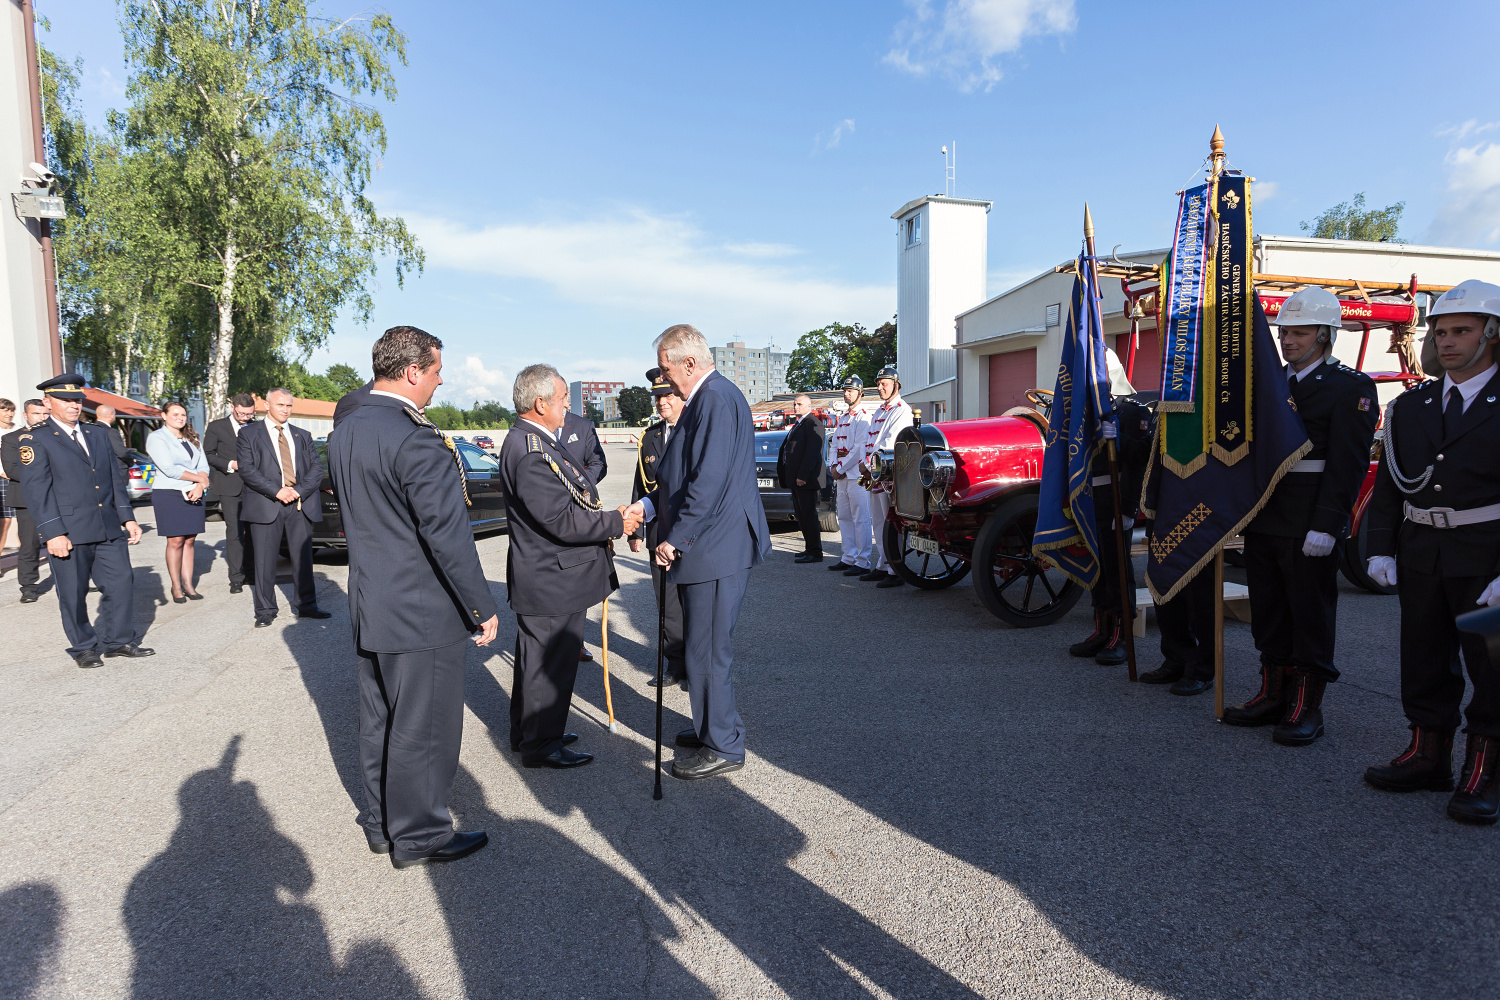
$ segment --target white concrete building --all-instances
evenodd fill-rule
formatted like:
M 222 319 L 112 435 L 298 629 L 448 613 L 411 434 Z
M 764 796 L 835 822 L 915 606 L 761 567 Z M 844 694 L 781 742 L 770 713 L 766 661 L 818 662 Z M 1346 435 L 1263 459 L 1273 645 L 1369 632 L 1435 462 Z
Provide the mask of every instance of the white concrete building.
M 1013 406 L 1026 404 L 1026 389 L 1054 387 L 1073 275 L 1049 271 L 957 315 L 957 366 L 952 415 L 959 419 L 998 415 Z M 1259 235 L 1253 241 L 1256 273 L 1342 280 L 1407 282 L 1414 272 L 1422 284 L 1451 285 L 1472 277 L 1500 284 L 1500 252 L 1416 245 Z M 1102 286 L 1105 340 L 1124 360 L 1129 326 L 1119 279 L 1104 279 Z M 1160 348 L 1153 317 L 1142 320 L 1133 382 L 1138 390 L 1153 391 L 1160 387 Z M 1366 371 L 1398 371 L 1400 361 L 1388 352 L 1389 335 L 1378 329 L 1370 337 L 1363 366 Z M 1358 362 L 1363 332 L 1358 328 L 1346 328 L 1335 341 L 1335 356 L 1352 367 Z M 1122 260 L 1155 264 L 1166 255 L 1165 249 L 1120 255 Z M 1382 403 L 1402 392 L 1399 382 L 1380 386 Z
M 953 317 L 984 301 L 987 293 L 987 217 L 993 202 L 932 194 L 907 203 L 891 216 L 896 222 L 897 283 L 897 368 L 901 375 L 903 397 L 929 421 L 952 419 L 954 411 L 956 325 Z
M 786 369 L 790 354 L 775 350 L 775 344 L 762 348 L 747 348 L 745 342 L 732 342 L 724 346 L 712 348 L 715 367 L 737 385 L 751 404 L 768 400 L 774 395 L 787 392 Z

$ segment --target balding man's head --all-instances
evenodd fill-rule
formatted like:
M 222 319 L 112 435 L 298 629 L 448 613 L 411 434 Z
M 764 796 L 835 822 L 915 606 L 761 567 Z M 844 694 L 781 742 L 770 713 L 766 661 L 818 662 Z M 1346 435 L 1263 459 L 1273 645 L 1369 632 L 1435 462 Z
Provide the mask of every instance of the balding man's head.
M 105 404 L 97 407 L 95 415 L 98 422 L 109 425 L 114 422 L 116 415 L 116 410 L 111 406 Z
M 813 409 L 811 398 L 805 394 L 800 394 L 794 398 L 794 412 L 800 417 L 805 416 L 811 413 Z

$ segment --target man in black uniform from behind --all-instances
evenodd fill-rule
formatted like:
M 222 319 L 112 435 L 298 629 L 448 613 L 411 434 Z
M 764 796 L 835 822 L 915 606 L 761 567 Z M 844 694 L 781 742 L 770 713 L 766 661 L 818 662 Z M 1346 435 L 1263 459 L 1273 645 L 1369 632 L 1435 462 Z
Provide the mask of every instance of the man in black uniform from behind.
M 1281 479 L 1263 508 L 1244 532 L 1244 554 L 1254 640 L 1261 657 L 1261 688 L 1246 705 L 1226 709 L 1222 721 L 1233 726 L 1275 725 L 1272 740 L 1288 747 L 1310 745 L 1324 733 L 1321 702 L 1326 686 L 1340 675 L 1333 662 L 1339 565 L 1358 491 L 1368 473 L 1370 450 L 1379 414 L 1376 386 L 1369 376 L 1338 363 L 1331 352 L 1342 320 L 1339 299 L 1322 287 L 1308 286 L 1290 297 L 1272 322 L 1278 325 L 1281 350 L 1286 361 L 1290 396 L 1313 448 Z
M 1122 619 L 1119 573 L 1113 515 L 1113 499 L 1107 448 L 1101 446 L 1090 469 L 1100 561 L 1100 579 L 1091 591 L 1095 631 L 1085 639 L 1068 647 L 1071 656 L 1092 658 L 1100 665 L 1117 666 L 1127 661 L 1123 630 L 1130 627 L 1134 617 L 1135 577 L 1133 563 L 1129 556 L 1129 538 L 1152 443 L 1154 431 L 1152 410 L 1138 400 L 1122 366 L 1112 350 L 1106 349 L 1116 420 L 1105 425 L 1105 438 L 1116 441 L 1116 465 L 1121 481 L 1121 512 L 1127 534 L 1125 567 L 1129 592 L 1130 621 Z
M 660 420 L 644 431 L 641 438 L 631 500 L 633 504 L 657 488 L 657 470 L 672 430 L 681 414 L 684 402 L 657 367 L 646 372 Z M 664 670 L 665 684 L 679 684 L 683 690 L 687 689 L 682 603 L 679 589 L 675 585 L 666 587 Z M 641 552 L 643 545 L 650 554 L 660 542 L 658 522 L 654 519 L 630 536 L 629 544 L 632 552 Z M 657 565 L 654 558 L 647 558 L 652 572 L 653 592 L 660 599 L 665 569 Z M 658 683 L 654 674 L 647 682 L 650 687 Z

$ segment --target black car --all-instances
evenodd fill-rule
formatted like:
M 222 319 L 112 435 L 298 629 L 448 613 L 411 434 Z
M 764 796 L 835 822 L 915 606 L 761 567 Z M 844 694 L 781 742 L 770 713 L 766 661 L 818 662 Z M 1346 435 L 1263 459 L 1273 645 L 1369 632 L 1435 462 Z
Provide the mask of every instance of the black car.
M 502 529 L 507 526 L 506 505 L 498 474 L 498 461 L 466 441 L 454 441 L 455 445 L 464 464 L 468 490 L 471 527 L 476 536 L 482 532 Z M 315 548 L 343 548 L 347 546 L 339 504 L 330 478 L 326 472 L 321 484 L 323 520 L 313 525 L 313 544 Z M 327 470 L 327 439 L 319 439 L 314 442 Z
M 756 462 L 757 482 L 767 521 L 796 521 L 790 490 L 780 486 L 777 480 L 777 461 L 781 445 L 787 434 L 786 430 L 756 432 Z M 838 532 L 836 487 L 830 474 L 826 486 L 819 491 L 820 530 L 827 532 Z M 825 465 L 827 461 L 827 449 L 832 445 L 832 435 L 825 435 Z

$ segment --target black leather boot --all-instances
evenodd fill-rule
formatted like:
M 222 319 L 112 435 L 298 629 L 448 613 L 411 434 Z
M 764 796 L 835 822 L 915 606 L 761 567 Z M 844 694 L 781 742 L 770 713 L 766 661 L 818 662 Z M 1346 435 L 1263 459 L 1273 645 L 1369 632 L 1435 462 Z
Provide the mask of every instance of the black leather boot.
M 1095 609 L 1094 614 L 1094 632 L 1082 641 L 1072 644 L 1069 648 L 1069 654 L 1076 657 L 1093 657 L 1105 646 L 1108 640 L 1108 629 L 1107 616 Z
M 1452 759 L 1453 730 L 1440 731 L 1413 725 L 1411 742 L 1407 749 L 1387 765 L 1371 766 L 1365 773 L 1365 781 L 1376 788 L 1396 792 L 1427 790 L 1447 791 L 1454 787 L 1451 767 Z
M 1472 735 L 1468 737 L 1465 762 L 1457 790 L 1448 803 L 1447 810 L 1449 817 L 1462 822 L 1485 825 L 1495 824 L 1500 815 L 1500 769 L 1496 766 L 1500 757 L 1500 739 Z
M 1290 746 L 1303 746 L 1311 744 L 1323 735 L 1324 727 L 1320 705 L 1328 682 L 1325 678 L 1303 670 L 1293 670 L 1290 675 L 1291 683 L 1286 694 L 1286 715 L 1273 731 L 1272 738 L 1278 744 Z
M 1257 727 L 1276 723 L 1282 720 L 1286 714 L 1285 681 L 1292 668 L 1279 665 L 1271 665 L 1263 663 L 1261 667 L 1262 685 L 1257 695 L 1241 706 L 1226 708 L 1222 721 L 1226 724 L 1247 727 Z
M 1123 623 L 1120 615 L 1112 614 L 1107 616 L 1108 631 L 1106 644 L 1095 654 L 1095 663 L 1107 666 L 1117 666 L 1126 662 L 1127 658 L 1124 636 L 1124 629 L 1130 627 L 1128 623 Z

